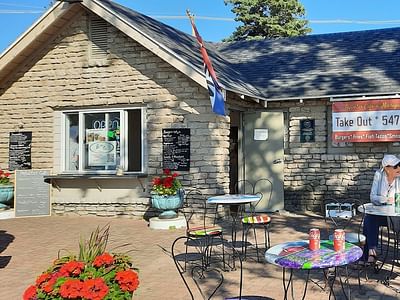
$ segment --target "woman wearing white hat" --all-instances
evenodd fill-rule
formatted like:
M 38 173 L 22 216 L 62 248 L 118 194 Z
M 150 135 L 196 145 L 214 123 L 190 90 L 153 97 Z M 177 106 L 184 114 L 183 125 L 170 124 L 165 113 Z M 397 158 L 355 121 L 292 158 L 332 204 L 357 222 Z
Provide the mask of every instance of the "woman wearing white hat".
M 382 161 L 382 168 L 375 172 L 370 194 L 370 200 L 375 205 L 385 205 L 394 203 L 394 197 L 395 193 L 400 193 L 400 159 L 393 155 L 385 155 Z M 378 241 L 379 226 L 387 226 L 387 217 L 372 215 L 366 215 L 364 222 L 363 233 L 366 237 L 366 244 L 364 248 L 364 259 L 366 259 L 368 263 L 375 263 L 377 256 L 376 250 Z

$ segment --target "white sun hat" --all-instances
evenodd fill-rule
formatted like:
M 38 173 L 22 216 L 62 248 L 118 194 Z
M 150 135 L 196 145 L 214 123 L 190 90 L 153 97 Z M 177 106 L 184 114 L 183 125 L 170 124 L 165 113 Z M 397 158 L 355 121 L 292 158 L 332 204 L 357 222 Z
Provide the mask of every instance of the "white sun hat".
M 389 155 L 385 155 L 382 160 L 382 167 L 391 166 L 395 166 L 399 164 L 400 163 L 400 159 L 394 155 L 391 155 L 387 154 Z

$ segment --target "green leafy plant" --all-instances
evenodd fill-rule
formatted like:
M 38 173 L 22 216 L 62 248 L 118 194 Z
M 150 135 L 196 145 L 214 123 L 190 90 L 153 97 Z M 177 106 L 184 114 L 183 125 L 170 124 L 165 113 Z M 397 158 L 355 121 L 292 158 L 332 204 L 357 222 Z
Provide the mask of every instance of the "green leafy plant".
M 137 269 L 132 267 L 131 258 L 125 254 L 105 252 L 109 235 L 109 224 L 104 227 L 98 228 L 92 232 L 88 240 L 81 239 L 79 246 L 79 254 L 78 258 L 72 254 L 57 258 L 49 269 L 36 278 L 35 284 L 28 287 L 23 294 L 23 300 L 54 299 L 62 300 L 66 299 L 83 300 L 111 300 L 115 299 L 126 300 L 131 300 L 133 294 L 139 285 L 139 280 Z
M 105 252 L 109 237 L 109 225 L 104 226 L 106 227 L 101 228 L 97 227 L 97 229 L 91 233 L 89 239 L 85 240 L 82 237 L 79 244 L 79 255 L 78 259 L 87 263 L 94 260 L 97 256 Z
M 177 173 L 171 173 L 170 169 L 166 169 L 163 171 L 163 175 L 153 178 L 152 185 L 152 193 L 158 195 L 163 195 L 167 196 L 172 195 L 176 195 L 178 191 L 182 186 L 181 182 L 176 178 L 180 175 Z
M 10 184 L 10 179 L 11 173 L 7 172 L 0 168 L 0 183 L 1 185 L 5 185 Z

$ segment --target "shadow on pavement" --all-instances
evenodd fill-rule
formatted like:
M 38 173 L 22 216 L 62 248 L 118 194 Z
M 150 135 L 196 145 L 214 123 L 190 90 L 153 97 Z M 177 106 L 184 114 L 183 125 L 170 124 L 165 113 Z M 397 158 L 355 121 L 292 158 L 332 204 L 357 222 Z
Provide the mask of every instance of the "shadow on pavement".
M 13 242 L 14 238 L 14 236 L 10 234 L 3 230 L 0 230 L 0 253 L 1 253 L 7 248 L 9 244 Z M 7 266 L 11 259 L 11 256 L 0 256 L 0 268 L 4 268 Z

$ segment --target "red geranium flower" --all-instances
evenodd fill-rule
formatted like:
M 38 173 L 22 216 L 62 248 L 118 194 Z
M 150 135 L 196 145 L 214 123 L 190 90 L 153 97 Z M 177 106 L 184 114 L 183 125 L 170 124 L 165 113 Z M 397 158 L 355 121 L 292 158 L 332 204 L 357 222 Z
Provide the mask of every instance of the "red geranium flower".
M 47 281 L 42 284 L 42 290 L 46 293 L 50 293 L 52 292 L 54 288 L 54 284 L 55 284 L 58 278 L 64 276 L 61 272 L 57 272 L 52 274 L 51 273 L 51 278 Z
M 82 282 L 78 279 L 69 279 L 62 284 L 59 291 L 61 296 L 68 299 L 75 299 L 79 297 L 81 297 L 81 293 L 83 286 L 83 282 Z
M 152 185 L 157 185 L 161 184 L 161 178 L 159 177 L 155 177 L 152 182 L 154 184 Z
M 61 266 L 60 270 L 59 271 L 63 276 L 76 275 L 82 274 L 81 273 L 84 268 L 84 262 L 70 261 Z
M 51 274 L 47 273 L 44 273 L 40 275 L 36 280 L 37 287 L 38 286 L 39 286 L 43 283 L 50 279 L 51 278 Z
M 9 178 L 11 174 L 11 173 L 3 171 L 5 170 L 0 169 L 0 184 L 9 184 L 10 182 L 10 178 Z
M 95 258 L 93 262 L 93 266 L 98 267 L 111 265 L 114 261 L 113 256 L 108 253 L 103 253 L 105 254 L 100 255 Z
M 45 293 L 51 293 L 53 290 L 55 282 L 56 284 L 57 278 L 54 277 L 50 279 L 50 280 L 43 284 L 42 289 Z
M 132 292 L 136 290 L 139 284 L 138 274 L 132 270 L 128 270 L 124 271 L 121 271 L 117 273 L 115 278 L 116 280 L 119 284 L 121 290 L 123 291 L 127 291 Z
M 165 196 L 176 195 L 178 191 L 182 186 L 180 182 L 177 177 L 180 175 L 176 172 L 172 174 L 171 175 L 171 171 L 169 169 L 165 169 L 162 176 L 158 176 L 152 179 L 152 193 L 155 194 Z
M 102 278 L 97 278 L 93 279 L 89 279 L 83 282 L 82 295 L 83 298 L 90 300 L 102 300 L 107 294 L 109 290 L 109 289 L 105 282 Z
M 164 184 L 163 182 L 164 187 L 169 188 L 171 188 L 173 183 L 174 178 L 172 177 L 168 177 L 164 179 Z
M 37 290 L 36 286 L 32 285 L 25 290 L 25 291 L 23 295 L 23 300 L 37 300 Z

